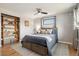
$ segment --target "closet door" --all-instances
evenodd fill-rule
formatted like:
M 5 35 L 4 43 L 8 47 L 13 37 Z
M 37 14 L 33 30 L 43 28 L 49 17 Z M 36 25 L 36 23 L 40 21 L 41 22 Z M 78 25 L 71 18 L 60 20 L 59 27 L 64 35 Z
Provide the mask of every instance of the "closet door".
M 19 37 L 18 31 L 19 33 L 19 28 L 18 27 L 19 27 L 19 23 L 16 21 L 20 19 L 17 17 L 4 14 L 0 14 L 2 15 L 2 26 L 1 24 L 2 28 L 2 35 L 1 33 L 2 37 L 2 45 L 10 44 L 16 42 L 20 41 L 19 40 L 18 36 Z M 18 26 L 17 25 L 18 23 Z
M 76 27 L 74 31 L 74 36 L 73 45 L 74 49 L 77 49 L 78 41 L 78 29 Z
M 19 40 L 19 33 L 20 35 L 19 28 L 19 21 L 20 23 L 19 18 L 15 18 L 17 17 L 13 18 L 15 19 L 14 24 L 15 22 L 15 29 L 14 27 L 15 33 L 15 38 L 14 42 L 18 42 Z
M 79 28 L 78 30 L 78 35 L 77 46 L 77 54 L 79 57 Z

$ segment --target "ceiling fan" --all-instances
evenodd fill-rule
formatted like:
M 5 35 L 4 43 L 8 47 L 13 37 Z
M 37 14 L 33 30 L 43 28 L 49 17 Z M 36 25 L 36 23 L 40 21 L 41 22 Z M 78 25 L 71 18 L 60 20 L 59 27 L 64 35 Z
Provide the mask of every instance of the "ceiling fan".
M 42 9 L 38 8 L 36 8 L 36 13 L 33 15 L 36 15 L 40 13 L 43 14 L 49 14 L 47 12 L 43 12 Z

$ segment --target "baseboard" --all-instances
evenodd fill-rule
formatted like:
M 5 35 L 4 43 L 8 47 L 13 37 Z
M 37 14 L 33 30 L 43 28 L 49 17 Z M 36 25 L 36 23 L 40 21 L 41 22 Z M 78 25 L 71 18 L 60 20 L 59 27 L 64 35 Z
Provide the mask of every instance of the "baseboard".
M 68 42 L 59 41 L 57 42 L 62 43 L 72 45 L 72 43 Z

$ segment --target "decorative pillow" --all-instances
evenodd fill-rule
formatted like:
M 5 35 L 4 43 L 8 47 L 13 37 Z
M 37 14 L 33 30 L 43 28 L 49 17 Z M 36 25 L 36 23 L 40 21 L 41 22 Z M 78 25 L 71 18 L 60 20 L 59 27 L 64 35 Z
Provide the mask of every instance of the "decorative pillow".
M 45 29 L 41 29 L 40 33 L 43 34 L 45 34 Z
M 52 33 L 52 29 L 49 29 L 47 30 L 50 35 Z
M 53 29 L 41 29 L 40 32 L 40 34 L 51 34 L 52 30 Z

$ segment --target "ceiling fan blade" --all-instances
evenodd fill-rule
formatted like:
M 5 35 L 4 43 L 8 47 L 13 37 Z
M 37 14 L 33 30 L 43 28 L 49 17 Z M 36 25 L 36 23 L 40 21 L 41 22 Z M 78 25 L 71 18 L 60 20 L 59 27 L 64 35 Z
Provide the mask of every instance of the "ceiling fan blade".
M 34 14 L 35 15 L 39 14 L 38 13 L 38 12 Z
M 40 12 L 43 14 L 49 14 L 46 12 Z

